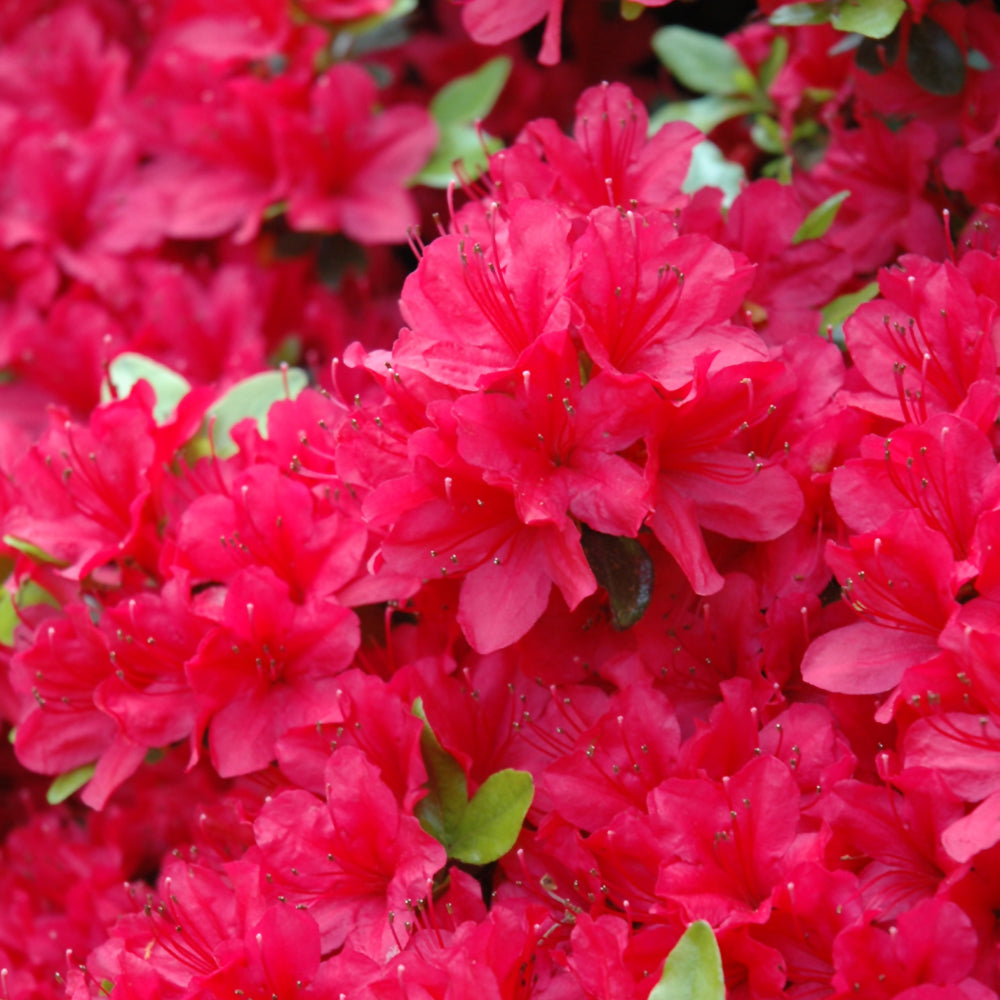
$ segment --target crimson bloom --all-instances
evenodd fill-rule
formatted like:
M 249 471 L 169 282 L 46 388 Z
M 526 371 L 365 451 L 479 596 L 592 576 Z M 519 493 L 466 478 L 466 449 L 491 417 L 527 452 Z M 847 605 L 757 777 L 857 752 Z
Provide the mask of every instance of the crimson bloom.
M 644 412 L 656 398 L 643 382 L 602 372 L 581 385 L 578 354 L 566 333 L 553 333 L 538 340 L 518 359 L 523 368 L 520 379 L 512 378 L 507 385 L 496 383 L 491 392 L 465 395 L 452 408 L 458 423 L 458 452 L 464 460 L 483 469 L 485 482 L 512 490 L 518 515 L 525 524 L 550 522 L 562 526 L 568 513 L 600 532 L 634 537 L 649 509 L 648 486 L 642 468 L 620 455 L 642 434 Z
M 320 927 L 323 952 L 341 947 L 349 935 L 353 948 L 381 962 L 392 955 L 407 941 L 411 907 L 426 896 L 434 876 L 447 860 L 444 847 L 422 830 L 415 816 L 402 813 L 394 793 L 382 782 L 378 769 L 357 747 L 343 747 L 331 756 L 326 768 L 326 802 L 305 791 L 289 790 L 266 802 L 253 827 L 269 894 L 303 905 Z

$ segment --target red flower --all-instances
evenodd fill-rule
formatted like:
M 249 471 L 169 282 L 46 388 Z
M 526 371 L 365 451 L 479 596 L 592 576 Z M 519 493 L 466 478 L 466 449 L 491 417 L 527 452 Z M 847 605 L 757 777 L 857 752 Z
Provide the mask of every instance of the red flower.
M 399 243 L 405 241 L 407 229 L 417 223 L 415 203 L 404 185 L 424 165 L 437 143 L 437 130 L 428 112 L 416 105 L 398 105 L 374 113 L 378 97 L 374 78 L 360 66 L 344 63 L 333 68 L 312 87 L 307 115 L 286 116 L 282 122 L 282 158 L 289 181 L 287 196 L 287 218 L 294 229 L 343 233 L 362 244 Z
M 939 263 L 912 255 L 901 257 L 899 269 L 887 269 L 879 272 L 879 286 L 883 299 L 861 305 L 845 324 L 845 337 L 853 362 L 874 393 L 850 393 L 849 401 L 870 411 L 896 420 L 923 421 L 935 411 L 961 412 L 977 381 L 992 383 L 998 370 L 994 330 L 998 317 L 996 296 L 983 294 L 960 269 L 948 262 Z M 982 387 L 995 401 L 997 389 L 992 385 Z
M 656 399 L 645 383 L 601 372 L 582 385 L 578 355 L 566 333 L 553 333 L 542 338 L 520 356 L 521 377 L 493 385 L 493 391 L 466 395 L 455 403 L 453 411 L 458 423 L 458 452 L 465 461 L 484 469 L 484 482 L 512 490 L 518 515 L 525 524 L 551 523 L 564 528 L 569 514 L 601 532 L 634 537 L 649 509 L 648 486 L 642 469 L 620 455 L 642 435 L 645 413 Z
M 299 604 L 291 602 L 288 587 L 267 568 L 253 566 L 238 573 L 223 595 L 209 592 L 207 601 L 199 602 L 198 611 L 220 623 L 202 641 L 194 657 L 186 665 L 189 682 L 198 697 L 199 713 L 194 739 L 198 740 L 207 725 L 212 762 L 222 777 L 249 773 L 264 768 L 276 757 L 275 742 L 292 727 L 314 724 L 325 718 L 337 702 L 337 675 L 349 666 L 359 643 L 359 625 L 355 615 L 329 598 L 316 597 Z
M 803 510 L 803 495 L 794 478 L 779 465 L 736 444 L 742 431 L 767 419 L 773 405 L 790 389 L 784 367 L 778 362 L 734 365 L 715 372 L 713 368 L 714 352 L 697 357 L 690 395 L 679 403 L 664 403 L 654 414 L 654 429 L 648 442 L 657 476 L 654 491 L 654 512 L 648 523 L 664 547 L 676 559 L 697 594 L 715 594 L 724 583 L 710 558 L 701 529 L 706 528 L 731 538 L 764 541 L 778 538 L 795 524 Z
M 445 848 L 423 831 L 414 816 L 402 813 L 394 794 L 381 780 L 379 770 L 356 747 L 343 747 L 330 757 L 326 770 L 326 802 L 305 791 L 285 791 L 266 802 L 254 826 L 268 893 L 304 907 L 320 926 L 323 952 L 342 946 L 349 936 L 353 948 L 381 962 L 404 946 L 413 907 L 427 895 L 433 876 L 446 864 Z
M 571 214 L 585 216 L 600 206 L 630 208 L 639 213 L 674 210 L 688 201 L 681 189 L 689 169 L 692 150 L 703 137 L 693 126 L 682 122 L 669 123 L 649 137 L 646 108 L 624 83 L 606 83 L 583 92 L 576 105 L 572 138 L 552 119 L 534 120 L 525 127 L 515 144 L 491 158 L 490 171 L 498 198 L 507 205 L 524 195 L 554 203 Z
M 762 755 L 722 781 L 671 778 L 650 793 L 649 803 L 654 822 L 662 831 L 660 841 L 671 853 L 662 860 L 656 886 L 657 895 L 680 904 L 689 919 L 706 919 L 716 927 L 731 927 L 746 923 L 764 923 L 770 914 L 772 894 L 795 862 L 805 858 L 809 840 L 796 844 L 799 822 L 799 794 L 788 767 L 773 757 Z
M 400 306 L 409 328 L 402 331 L 393 351 L 393 360 L 404 369 L 412 368 L 445 385 L 472 391 L 490 375 L 511 373 L 524 350 L 545 332 L 567 330 L 570 320 L 570 306 L 564 299 L 570 269 L 570 221 L 556 207 L 540 201 L 518 201 L 502 212 L 492 207 L 484 216 L 475 206 L 462 216 L 469 231 L 441 237 L 428 245 L 418 266 L 404 284 Z
M 702 235 L 678 236 L 674 219 L 662 213 L 642 215 L 601 207 L 591 213 L 586 231 L 574 245 L 574 274 L 578 283 L 573 298 L 578 301 L 585 319 L 581 334 L 585 348 L 596 363 L 615 372 L 644 374 L 669 391 L 685 390 L 692 381 L 697 358 L 712 355 L 718 367 L 768 359 L 764 343 L 750 330 L 727 323 L 744 299 L 754 276 L 744 259 Z

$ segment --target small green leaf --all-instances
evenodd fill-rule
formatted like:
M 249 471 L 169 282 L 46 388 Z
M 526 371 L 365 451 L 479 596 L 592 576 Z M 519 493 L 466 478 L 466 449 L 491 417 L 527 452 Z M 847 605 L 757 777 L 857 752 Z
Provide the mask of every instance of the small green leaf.
M 14 630 L 19 621 L 13 597 L 7 587 L 0 585 L 0 644 L 7 646 L 12 646 Z
M 456 178 L 456 165 L 463 175 L 474 181 L 488 166 L 488 156 L 502 148 L 502 142 L 470 125 L 451 125 L 441 127 L 438 145 L 431 158 L 421 171 L 410 182 L 440 189 L 447 188 Z
M 452 80 L 438 91 L 430 101 L 429 111 L 439 126 L 468 124 L 485 118 L 493 108 L 511 74 L 512 62 L 509 57 L 497 57 L 485 63 L 473 73 Z
M 415 11 L 419 5 L 419 0 L 395 0 L 388 10 L 349 22 L 347 26 L 352 34 L 358 35 L 374 31 L 383 27 L 389 23 L 406 16 Z
M 0 644 L 12 646 L 14 631 L 20 620 L 16 609 L 35 606 L 44 603 L 54 607 L 59 607 L 59 603 L 53 595 L 32 580 L 26 580 L 14 596 L 6 587 L 0 586 Z
M 784 139 L 780 125 L 775 119 L 768 115 L 758 115 L 755 119 L 751 128 L 751 137 L 756 146 L 763 151 L 773 155 L 784 155 L 786 151 Z
M 629 628 L 642 618 L 651 601 L 653 584 L 653 565 L 650 556 L 636 539 L 605 534 L 583 525 L 581 542 L 585 555 L 597 581 L 608 593 L 614 628 L 621 630 Z
M 620 0 L 620 14 L 623 19 L 627 21 L 633 21 L 638 19 L 646 9 L 644 4 L 636 2 L 636 0 Z
M 660 981 L 655 985 L 649 995 L 649 1000 L 725 1000 L 726 994 L 721 955 L 712 928 L 706 921 L 698 920 L 689 926 L 666 959 Z
M 830 20 L 832 3 L 828 2 L 813 3 L 807 2 L 799 2 L 783 6 L 773 12 L 770 16 L 769 21 L 772 25 L 794 27 L 816 25 L 826 23 Z
M 53 780 L 46 793 L 46 800 L 51 805 L 56 805 L 64 801 L 81 788 L 93 777 L 96 767 L 96 763 L 90 763 L 60 775 Z
M 966 78 L 966 64 L 962 51 L 946 30 L 932 19 L 926 17 L 918 24 L 913 24 L 910 29 L 907 57 L 907 66 L 913 79 L 922 89 L 939 96 L 952 96 L 960 93 L 964 89 Z
M 423 829 L 447 848 L 455 838 L 468 803 L 467 783 L 464 771 L 457 761 L 440 745 L 424 714 L 422 699 L 416 698 L 412 713 L 425 722 L 420 739 L 421 753 L 428 776 L 428 794 L 415 806 L 415 813 Z
M 884 38 L 894 30 L 906 9 L 905 0 L 842 0 L 835 4 L 830 17 L 832 23 L 839 31 L 852 32 L 871 38 Z
M 480 787 L 469 803 L 461 819 L 454 839 L 448 849 L 449 857 L 465 863 L 481 865 L 497 860 L 509 851 L 516 841 L 532 801 L 534 792 L 533 779 L 529 773 L 512 769 L 505 769 L 490 776 Z
M 153 388 L 156 399 L 153 412 L 154 420 L 161 425 L 166 423 L 176 410 L 178 403 L 191 391 L 191 385 L 185 378 L 168 367 L 144 355 L 131 352 L 125 352 L 118 355 L 110 362 L 108 373 L 111 384 L 120 398 L 127 397 L 135 385 L 142 379 Z M 101 401 L 106 402 L 112 398 L 110 390 L 106 384 L 101 385 Z
M 658 58 L 683 86 L 694 92 L 724 96 L 755 93 L 757 88 L 752 74 L 734 47 L 720 38 L 681 26 L 669 26 L 660 29 L 653 35 L 652 46 Z
M 438 145 L 429 161 L 410 183 L 444 189 L 456 179 L 456 167 L 461 175 L 473 180 L 486 168 L 489 155 L 503 147 L 500 141 L 480 131 L 476 123 L 488 115 L 506 84 L 513 64 L 508 57 L 498 57 L 487 62 L 474 72 L 451 81 L 439 90 L 431 100 L 429 110 L 439 129 Z
M 841 205 L 851 193 L 849 190 L 842 190 L 825 200 L 810 212 L 794 234 L 792 242 L 794 246 L 807 241 L 820 238 L 827 232 L 833 223 Z
M 789 52 L 789 41 L 781 35 L 776 35 L 769 53 L 767 57 L 760 67 L 758 73 L 761 89 L 767 90 L 786 63 Z
M 59 559 L 41 549 L 29 541 L 5 534 L 2 538 L 4 544 L 28 556 L 38 562 L 59 567 L 64 567 L 70 564 L 66 561 Z
M 282 371 L 270 371 L 251 376 L 233 386 L 207 410 L 206 415 L 210 423 L 212 440 L 217 455 L 222 458 L 230 457 L 238 451 L 230 432 L 235 425 L 247 418 L 256 418 L 261 434 L 266 435 L 267 414 L 274 403 L 284 399 L 293 399 L 308 385 L 308 377 L 304 371 L 296 368 L 288 368 Z
M 828 326 L 839 327 L 860 305 L 873 299 L 879 294 L 878 282 L 871 282 L 857 291 L 837 297 L 821 309 L 822 325 L 821 332 L 825 332 Z
M 711 95 L 689 101 L 671 102 L 658 109 L 650 116 L 649 133 L 654 134 L 665 124 L 675 121 L 686 121 L 707 134 L 723 122 L 736 117 L 762 110 L 760 102 L 746 98 L 732 98 Z
M 968 67 L 977 71 L 987 71 L 993 68 L 993 65 L 984 53 L 976 49 L 969 49 L 967 53 L 966 60 Z
M 901 32 L 899 26 L 883 39 L 862 38 L 856 48 L 855 61 L 859 68 L 872 75 L 880 75 L 893 66 L 899 55 Z

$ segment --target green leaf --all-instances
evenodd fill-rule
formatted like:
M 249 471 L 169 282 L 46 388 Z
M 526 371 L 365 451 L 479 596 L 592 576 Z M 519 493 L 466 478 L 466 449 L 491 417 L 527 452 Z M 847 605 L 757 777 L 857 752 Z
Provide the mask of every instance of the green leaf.
M 447 848 L 455 838 L 468 803 L 467 783 L 464 771 L 457 761 L 440 745 L 424 714 L 422 699 L 416 698 L 412 713 L 425 722 L 420 739 L 421 753 L 428 776 L 428 794 L 415 806 L 415 813 L 423 829 Z
M 415 11 L 419 5 L 419 0 L 395 0 L 388 10 L 349 22 L 346 26 L 352 34 L 361 34 L 374 31 L 383 27 L 387 24 L 406 16 Z
M 944 28 L 929 18 L 925 18 L 918 24 L 913 24 L 910 29 L 907 56 L 907 66 L 913 79 L 922 89 L 939 96 L 952 96 L 960 93 L 964 89 L 966 78 L 966 63 L 961 49 Z
M 851 193 L 849 190 L 842 190 L 825 200 L 810 212 L 795 233 L 792 242 L 794 246 L 807 241 L 820 238 L 827 232 L 834 221 L 841 205 Z
M 429 107 L 430 113 L 439 126 L 466 124 L 485 118 L 493 108 L 510 75 L 513 61 L 507 57 L 497 57 L 485 63 L 473 73 L 452 80 L 438 91 L 431 100 Z
M 614 628 L 621 630 L 629 628 L 642 618 L 651 601 L 653 586 L 653 563 L 648 553 L 636 539 L 605 534 L 583 525 L 581 543 L 588 562 L 598 582 L 608 593 Z
M 721 955 L 711 927 L 706 921 L 698 920 L 689 926 L 666 959 L 660 981 L 655 985 L 649 995 L 649 1000 L 725 1000 L 726 993 Z
M 842 325 L 845 320 L 850 317 L 860 305 L 873 299 L 879 294 L 878 282 L 871 282 L 857 291 L 837 297 L 821 309 L 822 333 L 830 326 L 836 327 Z
M 977 71 L 987 71 L 993 68 L 992 64 L 985 54 L 976 49 L 969 49 L 967 53 L 966 60 L 968 67 Z
M 684 87 L 698 93 L 720 95 L 754 94 L 757 89 L 754 77 L 734 47 L 720 38 L 681 26 L 669 26 L 660 29 L 653 35 L 652 46 L 658 58 Z
M 826 23 L 830 20 L 832 9 L 832 2 L 823 2 L 817 3 L 801 2 L 786 5 L 776 10 L 770 15 L 769 22 L 775 26 L 787 26 L 792 27 L 816 25 Z
M 10 647 L 13 643 L 13 634 L 19 620 L 14 602 L 13 596 L 6 586 L 0 586 L 0 644 Z
M 67 561 L 59 559 L 44 551 L 29 541 L 5 534 L 2 538 L 4 544 L 28 556 L 38 562 L 59 567 L 64 567 L 70 565 Z
M 94 774 L 96 767 L 96 763 L 90 763 L 60 775 L 53 780 L 46 793 L 46 800 L 51 805 L 56 805 L 64 801 L 88 782 Z
M 497 860 L 509 851 L 516 841 L 533 799 L 534 788 L 532 776 L 524 771 L 505 769 L 490 776 L 480 787 L 468 805 L 461 819 L 454 839 L 448 849 L 449 857 L 465 863 L 481 865 Z
M 722 206 L 727 209 L 739 194 L 746 180 L 745 172 L 742 166 L 727 160 L 717 145 L 705 139 L 694 148 L 688 173 L 682 185 L 682 191 L 690 194 L 704 187 L 715 187 L 723 191 L 724 195 Z
M 125 352 L 115 357 L 110 363 L 108 373 L 110 382 L 120 398 L 127 397 L 135 385 L 142 379 L 153 388 L 156 399 L 153 412 L 154 419 L 159 425 L 165 424 L 175 411 L 178 404 L 191 389 L 190 383 L 182 376 L 168 367 L 144 355 L 131 352 Z M 106 402 L 113 397 L 107 384 L 101 384 L 101 401 Z
M 839 31 L 852 32 L 872 38 L 884 38 L 894 30 L 906 9 L 905 0 L 843 0 L 835 4 L 830 17 L 831 22 Z
M 666 124 L 673 121 L 685 121 L 692 124 L 701 131 L 707 134 L 723 122 L 736 117 L 762 110 L 760 102 L 746 98 L 733 98 L 711 95 L 689 101 L 671 102 L 658 109 L 650 116 L 649 133 L 653 134 Z
M 444 189 L 456 179 L 456 167 L 463 176 L 475 180 L 486 167 L 489 155 L 503 147 L 500 141 L 482 132 L 475 124 L 488 115 L 506 84 L 513 64 L 508 57 L 498 57 L 487 62 L 474 72 L 451 81 L 439 90 L 431 100 L 429 110 L 439 129 L 439 142 L 430 160 L 410 182 Z
M 751 137 L 757 147 L 763 151 L 773 155 L 783 155 L 786 151 L 784 139 L 780 125 L 775 119 L 768 115 L 758 115 L 754 121 L 751 130 Z
M 410 182 L 436 188 L 447 188 L 456 178 L 456 165 L 465 177 L 475 180 L 488 166 L 488 156 L 502 148 L 502 142 L 470 125 L 453 125 L 441 127 L 439 143 L 432 157 L 420 172 Z
M 212 441 L 217 455 L 223 459 L 236 453 L 237 447 L 231 436 L 231 429 L 242 420 L 248 418 L 256 418 L 261 434 L 266 435 L 266 419 L 271 406 L 279 400 L 295 398 L 308 384 L 308 377 L 304 371 L 296 368 L 288 368 L 283 371 L 270 371 L 251 376 L 236 384 L 208 409 L 206 415 L 210 423 Z
M 772 44 L 771 50 L 759 69 L 759 78 L 761 89 L 767 90 L 786 63 L 789 52 L 789 41 L 781 35 L 776 35 Z
M 633 21 L 638 19 L 646 9 L 644 4 L 636 2 L 636 0 L 620 0 L 620 14 L 623 19 L 627 21 Z
M 51 593 L 33 581 L 27 579 L 20 587 L 15 596 L 6 587 L 0 586 L 0 644 L 12 646 L 14 630 L 20 620 L 17 609 L 35 606 L 44 603 L 54 607 L 59 607 L 58 601 Z

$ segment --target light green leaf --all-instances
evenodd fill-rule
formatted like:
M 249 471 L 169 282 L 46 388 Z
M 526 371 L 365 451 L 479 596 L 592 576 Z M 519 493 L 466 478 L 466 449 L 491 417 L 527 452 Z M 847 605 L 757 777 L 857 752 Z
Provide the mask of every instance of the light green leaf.
M 500 95 L 510 75 L 513 62 L 507 57 L 498 57 L 485 63 L 473 73 L 452 80 L 438 91 L 430 101 L 429 111 L 439 126 L 467 124 L 483 119 L 489 114 Z
M 685 121 L 692 124 L 701 131 L 707 134 L 724 121 L 761 110 L 759 102 L 745 98 L 732 98 L 710 95 L 689 101 L 671 102 L 658 109 L 650 116 L 649 133 L 654 134 L 665 124 L 675 121 Z
M 785 5 L 778 9 L 771 14 L 769 20 L 772 25 L 793 27 L 815 25 L 826 23 L 830 20 L 832 9 L 832 2 L 823 2 L 817 3 L 801 2 Z
M 431 158 L 421 171 L 410 182 L 436 188 L 447 188 L 456 178 L 456 165 L 465 177 L 474 181 L 488 166 L 488 156 L 502 148 L 503 143 L 493 137 L 479 131 L 472 125 L 453 125 L 441 127 L 438 146 Z
M 0 585 L 0 645 L 11 646 L 13 642 L 13 634 L 19 620 L 12 595 L 6 586 Z
M 835 5 L 830 18 L 832 24 L 839 30 L 846 32 L 852 32 L 872 38 L 883 38 L 892 33 L 906 9 L 905 0 L 842 0 Z
M 381 28 L 385 25 L 408 15 L 416 10 L 419 5 L 419 0 L 395 0 L 388 10 L 350 22 L 347 26 L 352 34 L 361 34 Z
M 620 0 L 620 14 L 623 19 L 627 21 L 633 21 L 638 19 L 646 9 L 644 4 L 636 2 L 633 0 Z
M 448 849 L 449 858 L 472 864 L 486 864 L 499 859 L 511 849 L 515 843 L 533 799 L 534 788 L 532 776 L 524 771 L 505 769 L 490 776 L 480 787 L 466 808 L 460 822 L 454 839 Z
M 669 26 L 660 29 L 653 35 L 652 46 L 658 58 L 683 86 L 697 93 L 723 95 L 754 94 L 757 82 L 735 48 L 720 38 L 681 26 Z
M 763 151 L 773 155 L 782 155 L 786 152 L 784 138 L 780 126 L 776 120 L 768 115 L 758 115 L 754 121 L 751 130 L 751 137 L 757 147 Z
M 797 245 L 807 241 L 820 238 L 827 232 L 834 221 L 841 205 L 851 193 L 849 190 L 843 190 L 826 199 L 810 212 L 797 230 L 793 237 L 793 245 Z
M 156 399 L 153 415 L 157 424 L 163 425 L 174 413 L 178 404 L 191 389 L 190 383 L 182 376 L 168 367 L 144 355 L 131 352 L 125 352 L 115 357 L 110 363 L 108 373 L 110 381 L 120 398 L 127 397 L 133 388 L 140 380 L 144 380 L 153 388 Z M 101 402 L 108 402 L 113 397 L 107 384 L 101 384 Z
M 461 176 L 475 180 L 486 168 L 489 155 L 503 147 L 500 141 L 481 132 L 476 123 L 487 116 L 492 109 L 510 75 L 512 63 L 508 57 L 499 57 L 485 63 L 473 73 L 453 80 L 440 89 L 431 100 L 429 109 L 439 129 L 438 145 L 429 161 L 410 183 L 444 189 L 456 179 L 456 166 Z
M 279 400 L 295 398 L 308 384 L 308 377 L 302 369 L 288 368 L 283 371 L 270 371 L 251 376 L 233 386 L 207 410 L 206 416 L 210 423 L 212 440 L 217 455 L 223 459 L 236 453 L 237 447 L 231 436 L 231 429 L 244 418 L 256 418 L 261 434 L 266 435 L 266 419 L 271 406 Z
M 704 140 L 694 148 L 688 173 L 682 185 L 682 191 L 690 194 L 704 187 L 716 187 L 724 192 L 723 206 L 728 207 L 739 194 L 746 179 L 745 173 L 741 165 L 727 161 L 718 146 L 708 140 Z
M 977 49 L 969 49 L 966 56 L 966 62 L 969 68 L 979 71 L 987 71 L 992 69 L 992 64 L 986 55 Z
M 768 56 L 759 68 L 759 79 L 761 88 L 766 91 L 786 63 L 790 47 L 787 39 L 780 35 L 776 35 Z
M 44 551 L 29 541 L 17 538 L 11 535 L 4 535 L 2 539 L 4 544 L 20 552 L 41 563 L 62 567 L 69 565 L 67 561 L 59 559 Z
M 873 299 L 879 294 L 878 282 L 871 282 L 857 291 L 837 297 L 821 309 L 822 325 L 821 332 L 825 333 L 827 327 L 840 327 L 854 312 L 860 305 Z
M 725 983 L 720 951 L 711 927 L 706 921 L 695 921 L 687 929 L 666 959 L 660 981 L 655 985 L 649 995 L 649 1000 L 725 1000 Z
M 53 780 L 46 793 L 46 800 L 51 805 L 56 805 L 64 801 L 81 788 L 93 777 L 96 767 L 96 763 L 90 763 L 60 775 Z
M 425 722 L 420 741 L 421 753 L 428 776 L 428 794 L 415 806 L 415 813 L 423 829 L 447 848 L 455 837 L 469 801 L 465 773 L 461 766 L 439 743 L 424 714 L 422 699 L 416 698 L 412 713 Z
M 12 646 L 14 631 L 20 620 L 16 609 L 35 606 L 44 603 L 57 608 L 60 604 L 51 593 L 33 581 L 26 580 L 14 596 L 5 586 L 0 586 L 0 644 Z

